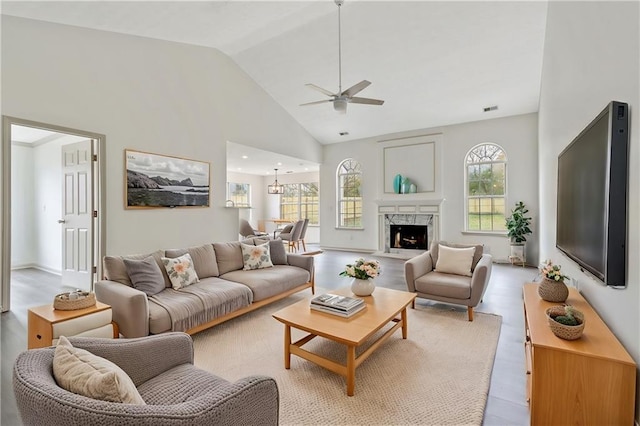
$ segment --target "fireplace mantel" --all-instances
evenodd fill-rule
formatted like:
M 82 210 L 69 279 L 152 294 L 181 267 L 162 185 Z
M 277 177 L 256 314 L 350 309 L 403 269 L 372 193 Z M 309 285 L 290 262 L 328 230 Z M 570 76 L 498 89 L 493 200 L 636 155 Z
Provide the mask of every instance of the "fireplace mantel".
M 383 199 L 377 199 L 373 201 L 379 206 L 407 206 L 411 205 L 416 206 L 440 206 L 446 199 L 435 199 L 421 198 L 413 197 L 409 195 L 398 195 L 398 197 L 386 197 Z

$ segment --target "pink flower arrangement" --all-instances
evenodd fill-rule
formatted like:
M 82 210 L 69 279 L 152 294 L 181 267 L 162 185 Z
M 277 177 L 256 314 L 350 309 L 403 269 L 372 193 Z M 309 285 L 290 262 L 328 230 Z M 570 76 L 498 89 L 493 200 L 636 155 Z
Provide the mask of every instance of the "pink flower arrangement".
M 569 277 L 561 273 L 561 265 L 554 265 L 551 260 L 547 260 L 540 265 L 540 270 L 543 276 L 548 279 L 553 281 L 562 282 Z
M 362 258 L 358 258 L 354 264 L 347 264 L 344 271 L 343 271 L 338 275 L 342 276 L 346 276 L 353 277 L 359 279 L 366 279 L 373 278 L 377 277 L 380 273 L 380 265 L 378 261 L 374 260 L 365 260 Z

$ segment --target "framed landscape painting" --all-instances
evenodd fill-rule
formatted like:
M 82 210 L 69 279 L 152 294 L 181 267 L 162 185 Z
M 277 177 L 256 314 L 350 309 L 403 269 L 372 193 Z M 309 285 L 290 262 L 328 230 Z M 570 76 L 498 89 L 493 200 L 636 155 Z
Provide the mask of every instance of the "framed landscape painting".
M 126 184 L 125 189 L 125 208 L 130 209 L 140 208 L 177 207 L 208 207 L 210 198 L 210 163 L 176 157 L 143 152 L 125 149 Z

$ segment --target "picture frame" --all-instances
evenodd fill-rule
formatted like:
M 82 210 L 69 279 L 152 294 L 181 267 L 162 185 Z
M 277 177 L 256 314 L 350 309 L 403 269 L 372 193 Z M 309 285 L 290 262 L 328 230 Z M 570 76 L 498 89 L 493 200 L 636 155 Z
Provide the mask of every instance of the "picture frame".
M 125 184 L 124 197 L 125 209 L 169 208 L 182 207 L 210 207 L 210 163 L 173 156 L 151 153 L 129 149 L 125 149 L 124 153 L 125 161 Z

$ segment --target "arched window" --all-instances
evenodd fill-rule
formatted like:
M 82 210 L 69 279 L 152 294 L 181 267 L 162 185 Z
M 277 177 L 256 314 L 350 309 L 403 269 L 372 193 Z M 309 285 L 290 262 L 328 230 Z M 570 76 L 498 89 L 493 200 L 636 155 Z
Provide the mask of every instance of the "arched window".
M 362 202 L 361 189 L 362 175 L 360 163 L 352 159 L 346 159 L 340 163 L 337 169 L 337 227 L 342 228 L 362 228 Z
M 476 146 L 469 151 L 465 160 L 465 179 L 466 231 L 473 231 L 500 232 L 506 230 L 505 221 L 506 177 L 507 156 L 505 152 L 500 146 L 490 143 L 485 143 Z

